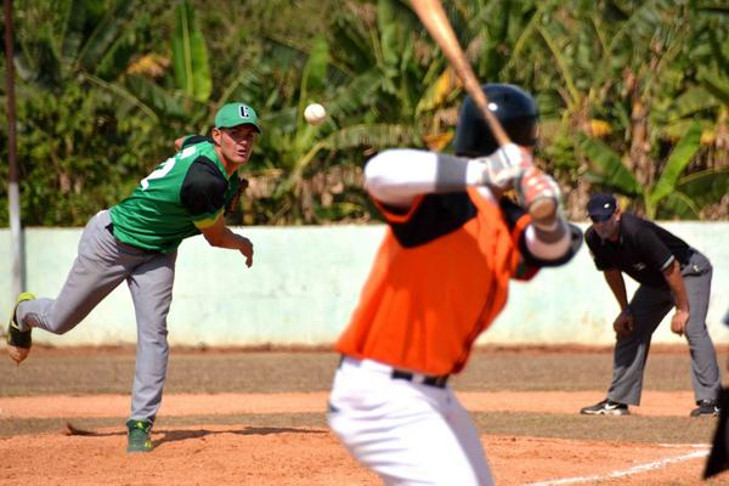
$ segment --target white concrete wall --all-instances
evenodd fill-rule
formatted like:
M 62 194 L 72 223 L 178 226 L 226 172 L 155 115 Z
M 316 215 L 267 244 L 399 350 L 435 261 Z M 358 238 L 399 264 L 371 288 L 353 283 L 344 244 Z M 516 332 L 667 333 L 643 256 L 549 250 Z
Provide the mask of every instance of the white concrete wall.
M 173 345 L 194 345 L 325 344 L 333 342 L 347 323 L 383 233 L 385 226 L 337 226 L 284 228 L 255 227 L 241 229 L 255 244 L 255 262 L 251 269 L 246 268 L 242 257 L 236 252 L 210 248 L 201 236 L 188 240 L 180 247 L 172 308 L 169 319 L 170 341 Z M 481 336 L 479 343 L 520 344 L 612 344 L 614 339 L 611 324 L 617 312 L 617 305 L 601 274 L 596 271 L 585 246 L 574 260 L 563 268 L 543 271 L 529 283 L 513 282 L 507 307 L 488 332 Z M 40 296 L 56 297 L 74 258 L 81 229 L 52 229 L 30 228 L 25 233 L 26 242 L 28 289 Z M 708 325 L 716 343 L 729 343 L 729 332 L 720 321 L 729 304 L 729 223 L 667 223 L 661 224 L 706 254 L 715 266 Z M 61 337 L 42 332 L 33 333 L 35 342 L 58 345 L 135 343 L 135 324 L 133 308 L 127 289 L 122 284 L 75 329 Z M 10 283 L 10 231 L 6 227 L 0 233 L 0 320 L 7 322 L 12 306 Z M 682 339 L 670 333 L 667 318 L 654 336 L 653 343 L 681 343 Z M 637 287 L 627 277 L 629 293 Z

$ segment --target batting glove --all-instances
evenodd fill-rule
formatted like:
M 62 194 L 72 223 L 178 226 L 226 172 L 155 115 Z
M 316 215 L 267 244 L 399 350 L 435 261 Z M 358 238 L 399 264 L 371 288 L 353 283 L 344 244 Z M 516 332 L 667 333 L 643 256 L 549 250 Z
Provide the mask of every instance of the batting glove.
M 532 158 L 524 148 L 512 143 L 499 148 L 496 152 L 488 156 L 475 159 L 482 167 L 480 178 L 481 185 L 487 185 L 496 187 L 503 190 L 514 188 L 514 181 L 519 179 L 528 168 L 533 167 L 533 163 Z

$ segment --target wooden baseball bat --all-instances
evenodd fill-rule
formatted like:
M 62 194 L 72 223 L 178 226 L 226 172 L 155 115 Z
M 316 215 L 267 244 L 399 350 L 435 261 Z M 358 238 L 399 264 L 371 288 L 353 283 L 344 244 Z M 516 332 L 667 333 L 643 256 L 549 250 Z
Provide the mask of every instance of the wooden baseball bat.
M 443 9 L 440 0 L 411 0 L 412 7 L 418 16 L 449 61 L 468 92 L 483 115 L 497 143 L 502 146 L 512 143 L 498 119 L 488 108 L 488 100 L 481 87 L 459 43 Z M 555 217 L 557 208 L 556 201 L 551 198 L 545 198 L 534 201 L 528 208 L 530 214 L 534 220 L 543 221 L 549 221 Z

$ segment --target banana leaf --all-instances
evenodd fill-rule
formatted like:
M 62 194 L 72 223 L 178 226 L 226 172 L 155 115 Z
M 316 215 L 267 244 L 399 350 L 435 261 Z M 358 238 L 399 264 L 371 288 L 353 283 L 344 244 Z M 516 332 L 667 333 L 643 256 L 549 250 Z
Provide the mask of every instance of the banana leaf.
M 667 121 L 672 122 L 718 106 L 717 100 L 713 98 L 710 91 L 703 87 L 695 87 L 687 90 L 674 101 L 669 112 Z
M 395 9 L 392 0 L 378 0 L 378 14 L 377 16 L 378 26 L 381 33 L 381 43 L 382 59 L 385 65 L 389 67 L 397 66 L 400 58 L 402 46 L 400 40 L 399 24 L 395 13 Z M 397 70 L 393 69 L 391 73 L 396 74 Z
M 349 148 L 364 147 L 373 147 L 377 148 L 388 147 L 398 147 L 418 145 L 422 145 L 415 130 L 411 127 L 407 125 L 369 125 L 358 125 L 345 128 L 334 133 L 321 142 L 323 148 L 331 150 L 340 150 Z
M 642 194 L 643 190 L 631 172 L 622 163 L 621 156 L 614 151 L 605 144 L 597 139 L 591 138 L 583 134 L 578 134 L 579 147 L 590 161 L 594 173 L 600 176 L 600 182 L 613 187 L 621 193 L 632 196 Z
M 124 81 L 128 92 L 143 105 L 150 108 L 160 118 L 173 118 L 184 122 L 188 116 L 183 107 L 181 101 L 162 88 L 145 78 L 137 75 L 131 75 Z
M 676 190 L 690 197 L 696 204 L 700 208 L 720 202 L 725 195 L 729 194 L 729 167 L 722 169 L 713 169 L 697 172 L 682 178 L 677 185 Z
M 177 87 L 183 91 L 187 97 L 203 103 L 208 100 L 212 91 L 212 81 L 208 58 L 208 53 L 202 33 L 196 25 L 194 10 L 188 0 L 184 0 L 176 9 L 176 23 L 172 38 L 172 60 Z
M 320 92 L 324 90 L 326 86 L 327 73 L 329 61 L 329 44 L 324 36 L 320 35 L 314 40 L 311 51 L 304 70 L 304 81 L 306 84 L 306 89 L 310 92 Z
M 106 14 L 103 19 L 96 27 L 89 38 L 84 43 L 83 48 L 78 57 L 83 67 L 93 73 L 98 65 L 110 51 L 113 51 L 112 46 L 117 42 L 123 31 L 129 23 L 134 4 L 134 0 L 118 0 L 113 7 Z
M 78 57 L 78 53 L 80 52 L 83 40 L 83 29 L 86 18 L 86 0 L 72 0 L 65 10 L 65 23 L 60 53 L 63 65 L 68 66 L 72 65 Z
M 698 78 L 706 89 L 714 96 L 720 100 L 725 104 L 729 105 L 729 77 L 710 72 L 705 69 L 701 69 L 699 72 Z
M 680 192 L 675 192 L 668 195 L 661 203 L 661 208 L 650 218 L 663 219 L 699 219 L 700 213 L 700 207 L 691 198 Z
M 648 197 L 649 204 L 653 207 L 657 206 L 661 199 L 665 197 L 676 189 L 677 181 L 700 147 L 701 129 L 699 123 L 693 123 L 671 153 L 664 169 L 662 172 L 658 181 Z

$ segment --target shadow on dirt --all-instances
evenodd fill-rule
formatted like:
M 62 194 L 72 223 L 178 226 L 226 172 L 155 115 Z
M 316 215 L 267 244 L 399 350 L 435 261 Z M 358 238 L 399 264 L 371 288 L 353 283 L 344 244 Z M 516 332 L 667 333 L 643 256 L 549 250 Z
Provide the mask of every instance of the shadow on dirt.
M 284 427 L 247 427 L 241 430 L 209 430 L 205 429 L 195 430 L 163 430 L 157 432 L 164 434 L 162 438 L 153 441 L 154 445 L 157 446 L 164 443 L 182 441 L 192 439 L 198 439 L 209 435 L 230 434 L 249 436 L 254 435 L 291 434 L 327 434 L 327 431 L 321 430 Z
M 163 434 L 161 438 L 153 440 L 154 445 L 157 446 L 164 443 L 198 439 L 211 435 L 230 434 L 246 436 L 261 436 L 279 434 L 328 434 L 325 430 L 295 428 L 289 427 L 260 427 L 250 426 L 243 429 L 209 430 L 208 429 L 188 430 L 156 430 L 153 435 Z M 126 431 L 97 431 L 80 427 L 67 421 L 63 433 L 67 435 L 90 437 L 103 437 L 126 436 Z

